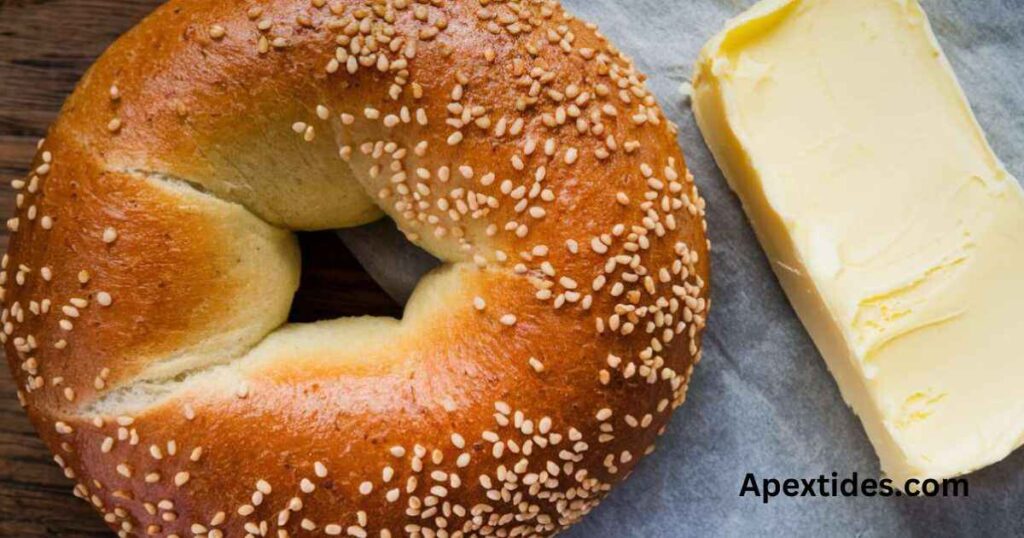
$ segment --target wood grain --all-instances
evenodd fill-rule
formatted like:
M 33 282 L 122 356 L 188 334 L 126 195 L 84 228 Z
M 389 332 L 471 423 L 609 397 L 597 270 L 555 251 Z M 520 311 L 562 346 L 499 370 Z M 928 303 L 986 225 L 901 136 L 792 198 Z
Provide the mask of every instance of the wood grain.
M 111 42 L 160 4 L 158 0 L 0 0 L 0 180 L 0 215 L 4 222 L 13 211 L 14 197 L 8 180 L 24 175 L 37 143 L 59 111 L 62 103 L 84 71 Z M 71 495 L 72 482 L 64 477 L 18 405 L 13 382 L 6 368 L 0 367 L 0 537 L 91 537 L 112 535 L 90 506 Z M 308 321 L 360 314 L 399 316 L 401 309 L 378 287 L 332 232 L 300 234 L 303 257 L 303 277 L 290 314 L 293 321 Z M 0 249 L 6 250 L 8 236 L 5 228 L 0 234 Z

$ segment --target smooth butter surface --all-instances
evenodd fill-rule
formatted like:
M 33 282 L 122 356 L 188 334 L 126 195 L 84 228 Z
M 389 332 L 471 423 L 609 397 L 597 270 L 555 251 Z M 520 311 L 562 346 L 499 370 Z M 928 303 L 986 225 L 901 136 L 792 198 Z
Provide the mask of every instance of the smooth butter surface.
M 1024 190 L 994 156 L 917 2 L 910 0 L 766 0 L 752 7 L 707 44 L 696 67 L 694 109 L 705 140 L 742 203 L 793 305 L 827 361 L 848 403 L 859 415 L 880 456 L 883 471 L 895 478 L 952 476 L 1000 460 L 1024 441 Z

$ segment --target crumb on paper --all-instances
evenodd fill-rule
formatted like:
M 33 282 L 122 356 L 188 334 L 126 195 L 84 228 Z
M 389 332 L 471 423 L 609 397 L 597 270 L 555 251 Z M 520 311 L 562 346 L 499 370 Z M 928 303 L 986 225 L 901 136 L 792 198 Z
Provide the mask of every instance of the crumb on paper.
M 693 86 L 690 80 L 685 80 L 679 85 L 678 91 L 680 95 L 685 103 L 689 103 L 691 101 L 693 93 Z

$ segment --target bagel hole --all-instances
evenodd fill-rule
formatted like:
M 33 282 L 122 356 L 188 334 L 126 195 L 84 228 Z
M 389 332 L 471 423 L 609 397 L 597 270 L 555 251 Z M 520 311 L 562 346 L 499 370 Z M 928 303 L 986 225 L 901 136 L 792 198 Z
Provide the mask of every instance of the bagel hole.
M 294 296 L 289 316 L 289 322 L 303 323 L 334 319 L 340 317 L 367 315 L 401 317 L 402 305 L 390 296 L 367 272 L 337 234 L 332 231 L 306 232 L 297 234 L 301 250 L 302 268 L 299 287 Z
M 390 219 L 385 218 L 373 223 L 343 230 L 297 233 L 303 258 L 299 289 L 295 294 L 289 318 L 291 322 L 309 322 L 361 315 L 401 317 L 405 304 L 422 276 L 440 264 L 438 260 L 406 239 Z

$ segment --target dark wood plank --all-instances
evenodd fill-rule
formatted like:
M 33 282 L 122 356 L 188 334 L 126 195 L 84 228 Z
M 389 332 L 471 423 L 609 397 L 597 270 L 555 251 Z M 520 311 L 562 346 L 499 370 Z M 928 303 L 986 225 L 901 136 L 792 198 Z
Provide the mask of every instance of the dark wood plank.
M 13 211 L 13 194 L 8 181 L 24 174 L 40 137 L 59 112 L 62 103 L 84 71 L 112 41 L 162 2 L 155 0 L 0 0 L 0 181 L 0 223 Z M 17 403 L 14 384 L 6 368 L 0 367 L 0 536 L 23 537 L 91 537 L 112 535 L 88 504 L 71 495 L 72 482 L 63 476 Z M 303 252 L 303 276 L 290 316 L 293 321 L 309 321 L 348 315 L 398 315 L 401 309 L 373 281 L 332 232 L 300 235 Z M 7 231 L 0 231 L 0 249 L 7 250 Z

